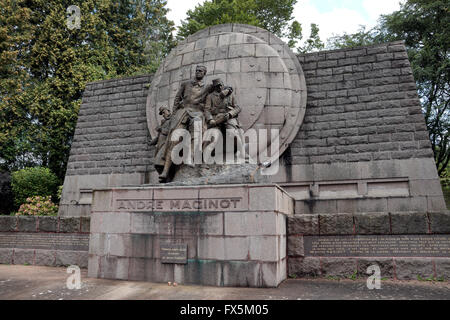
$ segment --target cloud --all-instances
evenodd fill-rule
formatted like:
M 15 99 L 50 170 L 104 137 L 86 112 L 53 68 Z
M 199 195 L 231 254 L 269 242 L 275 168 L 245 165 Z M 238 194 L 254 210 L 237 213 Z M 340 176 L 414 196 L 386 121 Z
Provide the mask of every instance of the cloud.
M 375 25 L 380 15 L 385 14 L 389 14 L 400 9 L 400 0 L 363 0 L 362 6 L 366 11 L 369 17 L 371 24 Z
M 319 34 L 322 41 L 326 42 L 326 40 L 334 35 L 341 34 L 345 32 L 350 33 L 356 32 L 359 29 L 360 25 L 366 25 L 367 21 L 361 12 L 344 8 L 335 8 L 328 12 L 322 13 L 313 5 L 311 0 L 307 0 L 297 4 L 295 7 L 294 12 L 295 19 L 302 23 L 304 40 L 308 38 L 310 34 L 310 23 L 316 23 L 319 27 Z
M 204 2 L 204 0 L 168 0 L 167 3 L 168 1 L 167 7 L 171 9 L 170 10 L 168 14 L 168 18 L 173 21 L 174 21 L 176 26 L 180 26 L 181 24 L 181 20 L 184 20 L 186 17 L 186 12 L 190 9 L 194 9 L 196 5 L 200 4 Z

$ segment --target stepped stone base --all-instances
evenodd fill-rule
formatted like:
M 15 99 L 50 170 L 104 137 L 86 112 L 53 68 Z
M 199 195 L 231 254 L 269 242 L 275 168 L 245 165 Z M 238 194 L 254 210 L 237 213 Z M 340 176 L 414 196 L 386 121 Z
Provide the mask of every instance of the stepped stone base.
M 287 217 L 293 214 L 293 199 L 276 185 L 222 185 L 216 186 L 167 187 L 147 187 L 125 188 L 94 191 L 91 225 L 88 272 L 90 277 L 158 282 L 172 282 L 216 286 L 276 287 L 287 277 L 286 230 Z M 171 257 L 168 251 L 175 252 Z

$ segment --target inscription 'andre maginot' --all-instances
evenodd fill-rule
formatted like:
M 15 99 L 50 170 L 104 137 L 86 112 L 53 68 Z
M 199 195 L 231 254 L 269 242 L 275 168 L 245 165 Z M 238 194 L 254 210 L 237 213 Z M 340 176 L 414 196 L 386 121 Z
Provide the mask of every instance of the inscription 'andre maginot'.
M 130 199 L 116 199 L 116 208 L 120 211 L 141 211 L 164 210 L 233 210 L 241 208 L 242 198 L 216 198 L 212 199 L 166 199 L 162 200 Z

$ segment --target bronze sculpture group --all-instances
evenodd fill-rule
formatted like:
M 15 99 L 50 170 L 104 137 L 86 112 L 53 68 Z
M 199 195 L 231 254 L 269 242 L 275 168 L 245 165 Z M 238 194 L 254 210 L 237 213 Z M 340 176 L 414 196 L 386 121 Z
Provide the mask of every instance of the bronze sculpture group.
M 170 170 L 173 164 L 171 153 L 178 141 L 172 141 L 171 136 L 176 129 L 183 129 L 188 130 L 192 136 L 195 122 L 198 128 L 199 125 L 204 133 L 209 128 L 218 128 L 223 134 L 228 130 L 234 130 L 240 133 L 233 135 L 238 138 L 237 144 L 243 143 L 242 135 L 239 123 L 237 118 L 242 109 L 236 104 L 236 99 L 233 94 L 233 88 L 224 86 L 222 79 L 214 79 L 211 84 L 205 85 L 203 80 L 207 72 L 206 66 L 197 66 L 194 79 L 189 80 L 182 83 L 175 97 L 174 106 L 172 113 L 165 107 L 161 107 L 159 114 L 163 116 L 161 124 L 157 129 L 158 135 L 151 142 L 152 145 L 156 145 L 154 166 L 159 175 L 159 181 L 164 183 L 168 181 Z

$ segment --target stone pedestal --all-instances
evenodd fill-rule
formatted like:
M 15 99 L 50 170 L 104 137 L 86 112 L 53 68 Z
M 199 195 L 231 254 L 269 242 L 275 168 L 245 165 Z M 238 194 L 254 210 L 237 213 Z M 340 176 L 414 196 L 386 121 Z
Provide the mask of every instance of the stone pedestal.
M 189 284 L 216 286 L 277 287 L 287 276 L 286 255 L 286 218 L 293 213 L 293 200 L 284 190 L 275 185 L 222 185 L 217 186 L 161 187 L 142 187 L 99 190 L 94 191 L 91 222 L 91 229 L 89 253 L 89 277 L 158 282 L 175 282 Z M 173 254 L 172 259 L 167 259 L 171 249 Z

